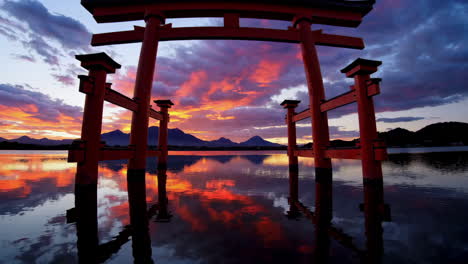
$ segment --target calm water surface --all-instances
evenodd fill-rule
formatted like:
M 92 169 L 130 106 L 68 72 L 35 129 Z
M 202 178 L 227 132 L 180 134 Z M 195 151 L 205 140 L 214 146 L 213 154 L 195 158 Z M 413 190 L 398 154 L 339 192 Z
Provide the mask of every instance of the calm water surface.
M 74 176 L 77 164 L 67 163 L 65 152 L 43 152 L 2 151 L 0 155 L 0 263 L 74 263 L 90 254 L 99 255 L 100 262 L 113 263 L 130 263 L 135 260 L 150 258 L 156 263 L 362 263 L 366 246 L 365 217 L 359 206 L 364 202 L 360 161 L 334 160 L 333 189 L 333 217 L 328 239 L 316 239 L 317 225 L 304 216 L 288 219 L 288 157 L 280 152 L 173 152 L 167 171 L 157 179 L 156 160 L 150 160 L 145 182 L 126 181 L 126 161 L 113 161 L 100 163 L 100 176 L 97 188 L 97 201 L 92 203 L 92 190 L 77 190 L 76 200 L 90 210 L 84 213 L 76 211 Z M 390 160 L 383 163 L 385 202 L 391 209 L 391 221 L 383 222 L 383 263 L 466 263 L 468 253 L 468 152 L 451 152 L 391 155 Z M 314 178 L 313 159 L 300 159 L 299 177 L 300 201 L 314 211 L 317 187 Z M 141 221 L 146 214 L 149 218 L 149 228 L 129 225 Z M 78 231 L 76 221 L 82 223 Z M 319 262 L 316 255 L 323 255 Z M 94 207 L 97 215 L 91 213 Z M 161 203 L 167 197 L 167 203 Z

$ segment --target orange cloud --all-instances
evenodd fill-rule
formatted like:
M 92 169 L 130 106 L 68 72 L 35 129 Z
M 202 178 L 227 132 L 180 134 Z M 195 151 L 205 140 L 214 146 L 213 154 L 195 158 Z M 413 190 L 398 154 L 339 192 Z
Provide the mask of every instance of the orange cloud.
M 265 60 L 261 60 L 263 61 L 260 61 L 255 70 L 250 76 L 250 79 L 255 82 L 259 84 L 260 87 L 267 87 L 270 83 L 279 79 L 280 78 L 280 74 L 283 67 L 283 65 L 281 62 L 277 61 Z

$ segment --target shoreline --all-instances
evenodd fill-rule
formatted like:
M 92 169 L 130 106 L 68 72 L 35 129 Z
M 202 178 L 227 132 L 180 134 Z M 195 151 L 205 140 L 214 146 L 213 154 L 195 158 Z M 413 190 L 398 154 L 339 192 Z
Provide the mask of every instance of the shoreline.
M 224 156 L 226 152 L 231 152 L 232 155 L 236 155 L 236 153 L 241 152 L 250 152 L 254 153 L 269 152 L 278 152 L 278 154 L 286 152 L 286 149 L 278 148 L 210 148 L 180 148 L 176 149 L 170 149 L 169 152 L 176 153 L 187 152 L 192 154 L 190 155 L 197 155 L 201 152 L 209 152 L 210 155 L 221 152 Z M 468 146 L 438 146 L 434 147 L 391 147 L 387 148 L 388 152 L 388 155 L 411 154 L 435 153 L 452 152 L 468 152 Z M 46 148 L 42 148 L 40 149 L 0 149 L 0 154 L 6 154 L 28 152 L 52 152 L 59 153 L 64 152 L 65 154 L 68 149 Z

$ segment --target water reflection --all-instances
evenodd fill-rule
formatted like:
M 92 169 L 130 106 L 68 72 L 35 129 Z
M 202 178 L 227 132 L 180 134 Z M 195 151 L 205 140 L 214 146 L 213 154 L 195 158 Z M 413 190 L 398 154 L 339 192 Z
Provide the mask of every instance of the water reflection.
M 437 158 L 418 155 L 405 158 L 391 156 L 391 161 L 383 164 L 385 188 L 380 183 L 362 184 L 359 161 L 336 161 L 332 184 L 330 178 L 315 175 L 310 159 L 299 159 L 298 169 L 289 169 L 287 156 L 282 154 L 258 155 L 227 155 L 203 156 L 171 156 L 167 168 L 158 168 L 157 161 L 151 159 L 149 172 L 144 176 L 127 178 L 126 161 L 115 161 L 100 163 L 99 184 L 92 186 L 74 186 L 74 168 L 67 165 L 63 155 L 0 155 L 0 240 L 3 246 L 0 252 L 0 262 L 87 262 L 126 263 L 131 262 L 180 263 L 382 263 L 461 262 L 467 254 L 468 239 L 464 212 L 468 205 L 467 186 L 468 168 L 460 164 L 467 161 L 466 155 L 452 154 L 451 162 L 448 154 L 435 166 Z M 306 214 L 297 206 L 288 203 L 288 198 L 296 197 L 311 214 Z M 289 189 L 289 173 L 296 173 L 297 190 Z M 392 222 L 383 222 L 389 219 L 388 208 L 383 201 L 383 190 L 387 202 L 392 204 Z M 70 220 L 77 224 L 66 223 L 65 212 L 74 207 L 76 217 L 69 211 Z
M 99 248 L 98 227 L 98 217 L 97 213 L 98 209 L 97 196 L 97 184 L 93 184 L 81 185 L 77 184 L 75 188 L 75 208 L 68 214 L 75 214 L 76 222 L 78 255 L 79 263 L 98 263 L 99 255 L 98 246 Z

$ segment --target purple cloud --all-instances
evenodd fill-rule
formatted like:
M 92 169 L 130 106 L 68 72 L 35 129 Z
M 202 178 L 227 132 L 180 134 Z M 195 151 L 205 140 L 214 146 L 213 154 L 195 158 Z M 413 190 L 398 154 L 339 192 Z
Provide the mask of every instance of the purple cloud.
M 379 118 L 376 120 L 377 122 L 390 123 L 408 122 L 416 121 L 426 119 L 423 117 L 398 117 L 396 118 Z
M 72 76 L 64 75 L 54 74 L 53 76 L 56 80 L 64 85 L 74 85 L 75 83 L 75 79 L 77 78 L 70 77 Z
M 12 1 L 6 0 L 2 6 L 2 9 L 17 20 L 25 22 L 31 31 L 40 36 L 56 40 L 63 45 L 64 48 L 78 49 L 82 49 L 89 46 L 91 34 L 82 23 L 72 18 L 63 15 L 53 14 L 40 2 L 33 0 L 28 0 Z

